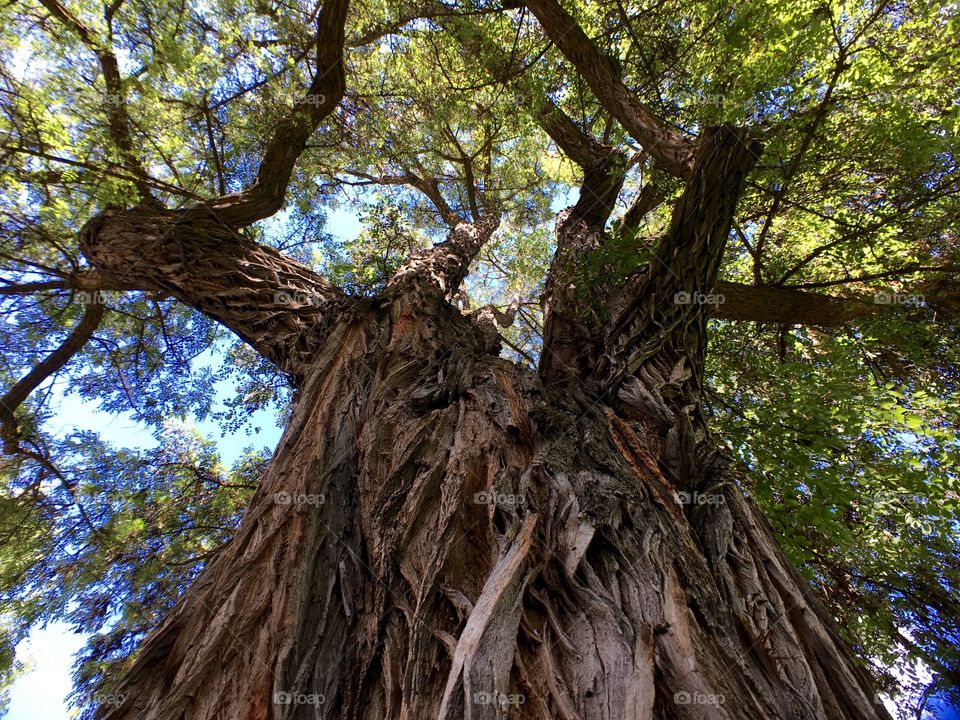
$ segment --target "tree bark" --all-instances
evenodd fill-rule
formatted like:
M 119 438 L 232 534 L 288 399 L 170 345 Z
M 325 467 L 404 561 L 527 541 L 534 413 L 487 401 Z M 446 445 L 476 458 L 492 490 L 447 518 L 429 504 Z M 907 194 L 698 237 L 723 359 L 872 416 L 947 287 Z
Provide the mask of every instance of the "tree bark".
M 166 292 L 222 323 L 297 382 L 312 364 L 314 355 L 332 329 L 335 319 L 363 302 L 349 299 L 336 287 L 306 267 L 268 246 L 261 246 L 224 222 L 211 210 L 201 213 L 198 209 L 172 211 L 159 208 L 140 206 L 126 211 L 107 210 L 88 222 L 80 232 L 80 247 L 105 286 L 118 286 Z
M 216 217 L 141 207 L 125 212 L 109 211 L 87 225 L 80 240 L 87 258 L 108 281 L 161 289 L 219 320 L 289 372 L 299 391 L 293 416 L 236 536 L 210 564 L 141 649 L 129 671 L 101 704 L 97 717 L 118 720 L 326 718 L 365 720 L 728 718 L 887 718 L 826 612 L 778 547 L 768 524 L 740 490 L 738 474 L 708 433 L 699 406 L 706 310 L 673 300 L 676 292 L 707 292 L 716 283 L 716 268 L 752 148 L 739 130 L 723 127 L 707 131 L 655 266 L 613 300 L 605 332 L 584 339 L 603 350 L 602 363 L 579 363 L 574 324 L 603 293 L 568 293 L 566 263 L 604 242 L 603 229 L 623 180 L 617 158 L 586 172 L 581 200 L 558 219 L 558 250 L 548 283 L 546 348 L 560 358 L 536 373 L 500 358 L 495 335 L 449 302 L 473 258 L 497 225 L 494 216 L 452 227 L 448 240 L 409 259 L 376 301 L 353 300 L 278 252 L 258 246 Z M 317 302 L 278 302 L 278 294 L 318 298 Z
M 410 289 L 384 305 L 336 322 L 303 381 L 293 416 L 236 537 L 210 565 L 140 651 L 130 672 L 101 708 L 98 717 L 140 719 L 395 718 L 882 718 L 886 715 L 813 594 L 779 550 L 766 522 L 737 487 L 737 475 L 728 465 L 701 496 L 682 495 L 661 470 L 658 445 L 645 435 L 644 424 L 619 417 L 612 407 L 543 385 L 537 375 L 495 356 L 482 330 L 438 295 Z

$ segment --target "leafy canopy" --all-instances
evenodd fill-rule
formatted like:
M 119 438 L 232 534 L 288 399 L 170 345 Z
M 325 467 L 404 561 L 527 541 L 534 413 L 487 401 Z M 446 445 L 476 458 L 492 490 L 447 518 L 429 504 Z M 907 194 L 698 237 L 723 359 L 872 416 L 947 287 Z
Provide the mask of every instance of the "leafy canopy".
M 958 301 L 957 140 L 960 14 L 952 3 L 845 3 L 784 0 L 627 2 L 602 0 L 568 7 L 647 107 L 690 136 L 719 121 L 753 125 L 766 145 L 742 199 L 721 272 L 724 281 L 833 293 L 869 310 L 849 322 L 821 325 L 712 321 L 708 399 L 717 432 L 749 470 L 749 491 L 767 511 L 787 549 L 826 599 L 850 639 L 881 676 L 896 658 L 922 659 L 945 686 L 960 676 L 958 521 L 960 514 L 956 328 Z M 86 296 L 70 280 L 88 269 L 75 240 L 82 225 L 101 208 L 134 206 L 144 185 L 170 207 L 243 189 L 254 178 L 264 143 L 310 79 L 317 5 L 273 0 L 117 0 L 113 3 L 44 1 L 0 7 L 0 296 L 4 331 L 0 385 L 8 389 L 59 346 L 84 315 Z M 118 290 L 103 294 L 106 311 L 97 331 L 72 360 L 16 411 L 24 450 L 0 464 L 0 612 L 4 619 L 0 657 L 6 678 L 16 670 L 11 649 L 36 625 L 62 617 L 92 637 L 76 671 L 78 703 L 109 690 L 108 671 L 129 659 L 139 640 L 232 533 L 266 456 L 251 451 L 233 469 L 222 466 L 214 446 L 176 418 L 204 419 L 213 412 L 214 388 L 227 379 L 237 390 L 219 417 L 226 430 L 241 427 L 254 409 L 288 402 L 285 378 L 212 321 L 162 295 Z M 347 96 L 300 156 L 281 215 L 247 229 L 254 239 L 292 253 L 355 295 L 375 293 L 408 254 L 441 238 L 447 215 L 474 218 L 490 207 L 502 215 L 501 227 L 478 259 L 461 305 L 513 308 L 514 323 L 503 331 L 507 356 L 535 365 L 542 333 L 538 298 L 553 249 L 553 214 L 573 199 L 579 173 L 541 130 L 536 118 L 552 102 L 596 139 L 614 146 L 631 143 L 522 7 L 485 1 L 458 3 L 370 0 L 353 5 L 348 25 Z M 107 443 L 90 427 L 57 433 L 51 422 L 57 399 L 69 393 L 151 427 L 159 443 L 154 450 L 130 450 Z M 613 262 L 626 273 L 647 257 L 669 218 L 663 205 L 627 231 L 611 225 Z M 618 204 L 623 212 L 648 182 L 672 199 L 680 190 L 638 152 Z M 326 219 L 336 210 L 359 214 L 363 230 L 355 239 L 331 236 Z M 123 108 L 132 142 L 123 142 L 112 123 Z M 212 347 L 223 366 L 212 369 L 200 356 Z M 102 56 L 113 56 L 119 74 L 108 79 Z

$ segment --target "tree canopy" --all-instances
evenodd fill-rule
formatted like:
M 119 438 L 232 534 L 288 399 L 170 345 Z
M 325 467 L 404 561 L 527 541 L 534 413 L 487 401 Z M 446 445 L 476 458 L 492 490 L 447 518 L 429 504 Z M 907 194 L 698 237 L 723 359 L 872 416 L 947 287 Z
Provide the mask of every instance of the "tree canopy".
M 219 421 L 234 429 L 263 406 L 285 412 L 292 369 L 268 362 L 225 327 L 165 294 L 102 281 L 81 251 L 80 230 L 99 210 L 137 206 L 206 207 L 233 213 L 248 240 L 292 256 L 353 296 L 374 296 L 403 262 L 462 222 L 498 221 L 457 300 L 464 312 L 491 313 L 511 359 L 536 366 L 543 338 L 540 298 L 555 245 L 554 213 L 575 200 L 584 174 L 618 178 L 608 242 L 570 269 L 578 283 L 621 282 L 656 252 L 689 166 L 689 144 L 707 128 L 725 123 L 750 128 L 764 148 L 746 182 L 711 300 L 711 313 L 706 396 L 714 431 L 748 470 L 749 492 L 766 511 L 787 551 L 828 603 L 847 638 L 889 691 L 919 681 L 893 678 L 888 668 L 902 658 L 924 662 L 941 691 L 960 684 L 960 438 L 958 147 L 960 13 L 953 3 L 673 0 L 576 3 L 365 0 L 348 8 L 342 81 L 330 75 L 316 27 L 333 21 L 320 4 L 266 0 L 32 1 L 0 8 L 0 302 L 3 320 L 0 493 L 0 671 L 15 674 L 13 648 L 34 626 L 62 617 L 91 638 L 75 673 L 79 705 L 109 690 L 108 673 L 128 662 L 138 643 L 233 532 L 269 452 L 253 449 L 232 468 L 224 467 L 213 444 L 176 419 L 209 417 L 216 383 L 228 379 L 237 391 Z M 127 413 L 156 432 L 158 449 L 141 452 L 105 443 L 93 428 L 51 431 L 53 401 L 68 392 L 113 413 Z M 338 208 L 358 214 L 363 228 L 356 238 L 337 238 L 327 219 Z M 264 169 L 272 147 L 300 143 L 303 153 Z M 212 347 L 222 364 L 211 369 L 199 356 Z

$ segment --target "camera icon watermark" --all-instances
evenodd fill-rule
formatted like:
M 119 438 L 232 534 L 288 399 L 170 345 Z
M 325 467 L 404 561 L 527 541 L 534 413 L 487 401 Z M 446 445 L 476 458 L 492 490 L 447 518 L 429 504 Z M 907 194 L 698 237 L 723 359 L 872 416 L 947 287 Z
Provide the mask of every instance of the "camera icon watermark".
M 109 693 L 106 694 L 94 696 L 93 701 L 97 706 L 108 707 L 118 707 L 124 704 L 129 696 L 125 693 Z
M 718 93 L 690 92 L 682 92 L 673 97 L 678 104 L 685 105 L 713 105 L 722 106 L 725 101 L 725 95 Z
M 534 101 L 534 97 L 530 92 L 521 89 L 513 92 L 512 98 L 514 102 L 518 107 L 527 108 L 533 105 Z
M 292 292 L 280 291 L 274 293 L 273 304 L 295 307 L 320 307 L 324 302 L 324 298 L 320 294 L 305 292 Z
M 74 293 L 73 298 L 75 301 L 86 305 L 99 304 L 105 304 L 107 301 L 106 293 L 100 290 L 90 291 L 81 290 Z
M 277 94 L 272 96 L 275 102 L 278 102 L 286 107 L 293 108 L 300 106 L 316 107 L 325 104 L 327 100 L 326 96 L 322 94 L 308 94 L 304 95 L 297 92 L 289 91 L 282 91 Z

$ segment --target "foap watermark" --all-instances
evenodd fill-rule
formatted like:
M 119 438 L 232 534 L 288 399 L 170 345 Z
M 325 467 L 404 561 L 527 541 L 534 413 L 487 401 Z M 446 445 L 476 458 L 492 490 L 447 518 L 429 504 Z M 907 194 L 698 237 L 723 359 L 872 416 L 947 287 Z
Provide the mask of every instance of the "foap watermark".
M 507 694 L 496 690 L 491 693 L 482 691 L 473 693 L 473 702 L 477 705 L 495 705 L 503 708 L 511 706 L 518 706 L 524 704 L 526 699 L 524 695 L 519 693 L 511 694 Z
M 98 695 L 94 696 L 93 701 L 95 705 L 103 707 L 118 707 L 124 704 L 129 696 L 125 693 L 107 693 L 109 694 Z
M 75 301 L 86 305 L 99 304 L 105 304 L 107 301 L 107 295 L 102 291 L 98 290 L 90 291 L 82 290 L 74 293 L 73 298 Z
M 673 97 L 677 104 L 686 105 L 713 105 L 722 106 L 725 101 L 725 96 L 720 93 L 707 93 L 700 91 L 696 92 L 682 92 Z
M 473 503 L 478 504 L 487 505 L 491 504 L 499 506 L 515 506 L 522 503 L 524 499 L 522 495 L 507 494 L 483 491 L 473 494 Z
M 725 504 L 725 498 L 722 494 L 716 493 L 700 493 L 696 491 L 692 492 L 674 492 L 674 501 L 680 505 L 691 505 L 695 506 L 710 505 L 720 505 Z
M 274 502 L 281 505 L 300 505 L 319 506 L 325 503 L 325 496 L 322 494 L 310 494 L 298 493 L 278 492 L 274 494 Z
M 295 107 L 299 105 L 304 105 L 310 107 L 316 107 L 325 104 L 327 100 L 326 96 L 322 94 L 310 94 L 302 95 L 298 93 L 282 91 L 273 96 L 274 101 L 288 107 Z
M 317 307 L 323 304 L 325 300 L 323 296 L 317 293 L 301 292 L 292 292 L 280 291 L 274 293 L 274 303 L 280 305 L 288 305 L 296 307 Z
M 274 703 L 282 705 L 306 705 L 319 706 L 325 702 L 325 695 L 317 693 L 307 693 L 287 691 L 274 692 Z
M 681 305 L 722 305 L 725 301 L 725 296 L 719 293 L 702 293 L 698 291 L 691 292 L 681 291 L 674 294 L 674 304 Z
M 879 305 L 899 305 L 916 307 L 922 305 L 925 301 L 924 296 L 919 294 L 907 294 L 887 292 L 875 293 L 873 300 L 874 304 Z
M 513 100 L 517 106 L 525 108 L 533 105 L 534 99 L 532 94 L 524 90 L 520 90 L 513 93 Z
M 686 705 L 707 705 L 718 706 L 724 704 L 726 697 L 722 694 L 718 694 L 681 691 L 674 694 L 674 700 L 675 704 Z
M 884 105 L 892 105 L 902 103 L 904 99 L 902 95 L 888 91 L 872 91 L 867 93 L 864 99 L 873 104 Z

